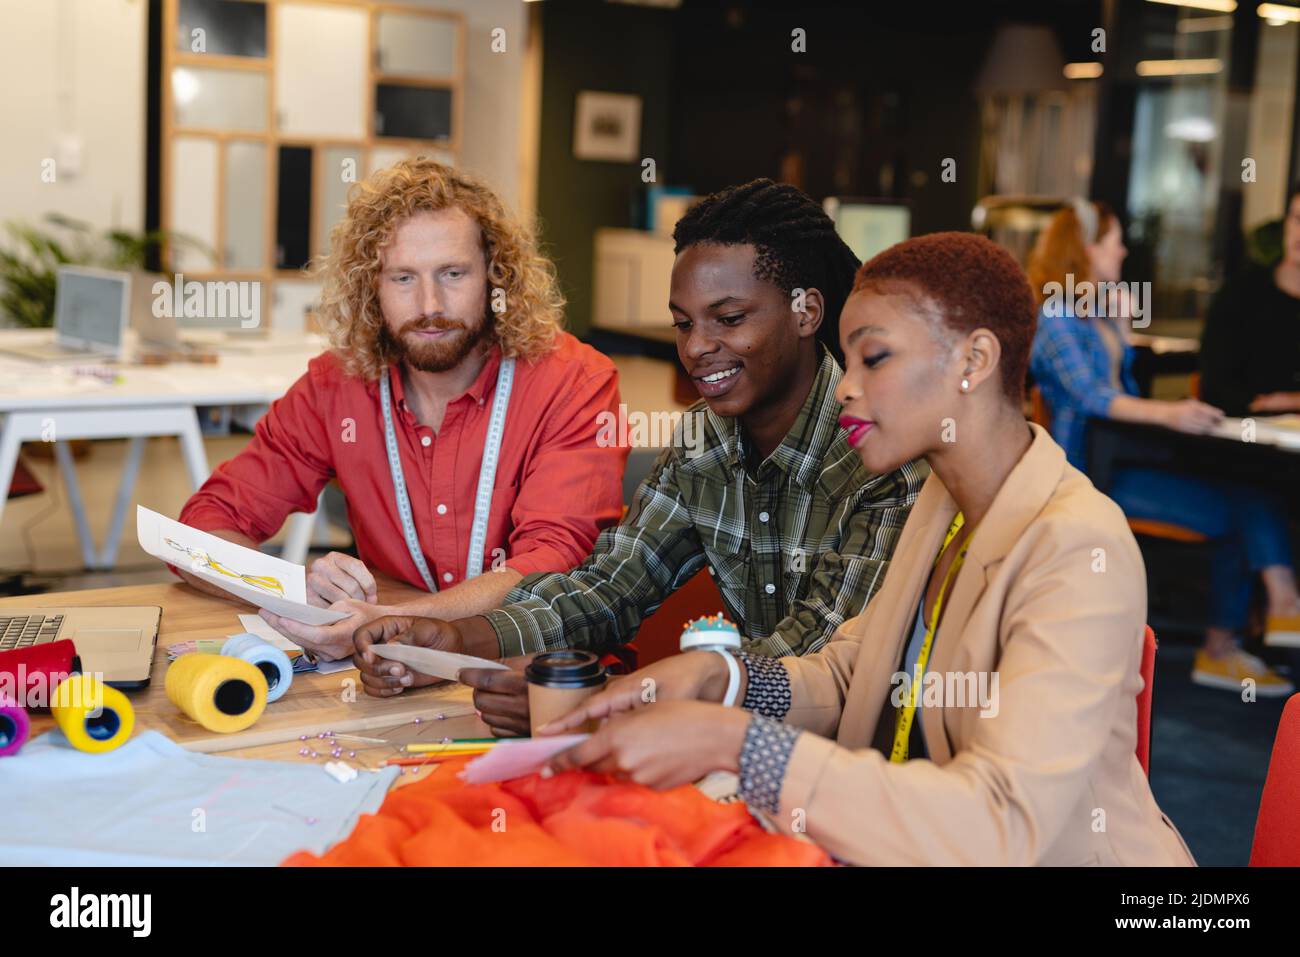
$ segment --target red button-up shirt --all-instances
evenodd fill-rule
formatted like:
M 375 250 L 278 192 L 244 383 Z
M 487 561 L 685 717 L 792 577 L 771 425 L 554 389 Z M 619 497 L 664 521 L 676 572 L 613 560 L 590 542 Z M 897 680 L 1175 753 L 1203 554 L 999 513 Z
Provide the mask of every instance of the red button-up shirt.
M 379 385 L 347 375 L 332 353 L 314 358 L 305 373 L 257 424 L 252 441 L 238 456 L 220 465 L 182 510 L 180 521 L 202 530 L 233 529 L 261 542 L 275 534 L 291 512 L 315 510 L 318 494 L 332 477 L 342 486 L 359 555 L 368 567 L 422 588 L 423 582 L 405 543 L 387 458 Z M 488 519 L 483 571 L 503 564 L 522 573 L 569 570 L 588 556 L 600 529 L 615 523 L 622 514 L 622 480 L 628 449 L 597 444 L 600 412 L 618 413 L 617 371 L 609 358 L 565 333 L 554 350 L 536 361 L 517 361 Z M 419 423 L 406 403 L 398 367 L 389 369 L 396 437 L 415 524 L 424 557 L 440 589 L 464 582 L 479 472 L 501 358 L 496 347 L 472 387 L 448 404 L 438 432 Z

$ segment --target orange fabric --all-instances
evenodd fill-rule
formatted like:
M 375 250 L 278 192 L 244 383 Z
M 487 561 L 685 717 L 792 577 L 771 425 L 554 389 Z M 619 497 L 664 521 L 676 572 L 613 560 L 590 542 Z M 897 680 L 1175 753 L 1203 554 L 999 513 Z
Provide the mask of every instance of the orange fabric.
M 427 779 L 391 791 L 377 815 L 364 815 L 350 836 L 323 855 L 300 852 L 283 861 L 286 866 L 814 866 L 833 863 L 816 845 L 764 831 L 741 804 L 717 804 L 689 785 L 663 792 L 589 772 L 569 772 L 547 779 L 536 774 L 512 781 L 483 785 L 465 785 L 455 776 L 467 759 L 442 763 Z

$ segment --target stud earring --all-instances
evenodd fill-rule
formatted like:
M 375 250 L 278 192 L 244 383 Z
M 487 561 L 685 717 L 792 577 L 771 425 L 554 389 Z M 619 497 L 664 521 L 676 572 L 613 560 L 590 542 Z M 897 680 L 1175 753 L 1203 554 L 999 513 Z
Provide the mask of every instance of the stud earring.
M 970 383 L 968 378 L 963 377 L 961 381 L 960 386 L 963 392 L 969 391 L 970 387 Z

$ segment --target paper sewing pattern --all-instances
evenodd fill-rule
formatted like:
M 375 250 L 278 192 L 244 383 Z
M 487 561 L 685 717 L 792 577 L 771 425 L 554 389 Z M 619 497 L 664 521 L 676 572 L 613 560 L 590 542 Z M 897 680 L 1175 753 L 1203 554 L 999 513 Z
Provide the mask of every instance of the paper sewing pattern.
M 331 624 L 348 616 L 344 613 L 307 604 L 305 569 L 301 566 L 225 540 L 175 521 L 142 506 L 137 506 L 137 537 L 142 548 L 149 554 L 169 564 L 180 564 L 178 556 L 184 554 L 190 557 L 187 571 L 250 603 L 286 618 L 312 625 Z M 281 589 L 280 593 L 269 591 L 266 582 L 274 581 Z M 229 570 L 238 570 L 239 577 L 232 577 Z M 227 570 L 218 573 L 215 566 Z
M 239 580 L 252 587 L 284 598 L 284 586 L 277 578 L 267 575 L 251 575 L 228 569 L 201 549 L 185 545 L 170 538 L 164 538 L 165 543 L 179 553 L 187 555 L 190 559 L 190 568 L 196 571 L 203 570 Z
M 373 644 L 371 650 L 380 657 L 400 662 L 421 673 L 455 681 L 460 670 L 467 668 L 482 668 L 496 670 L 510 670 L 500 662 L 467 655 L 400 643 Z

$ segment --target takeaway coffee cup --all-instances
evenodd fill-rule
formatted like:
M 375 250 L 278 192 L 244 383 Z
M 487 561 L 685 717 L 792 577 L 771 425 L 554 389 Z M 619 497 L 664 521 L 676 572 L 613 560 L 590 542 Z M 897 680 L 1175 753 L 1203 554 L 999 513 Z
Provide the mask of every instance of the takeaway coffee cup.
M 607 677 L 596 655 L 585 651 L 566 650 L 539 654 L 526 666 L 525 675 L 528 685 L 530 724 L 533 735 L 543 725 L 570 712 L 584 700 L 602 688 Z M 594 731 L 594 721 L 587 726 L 572 731 Z

